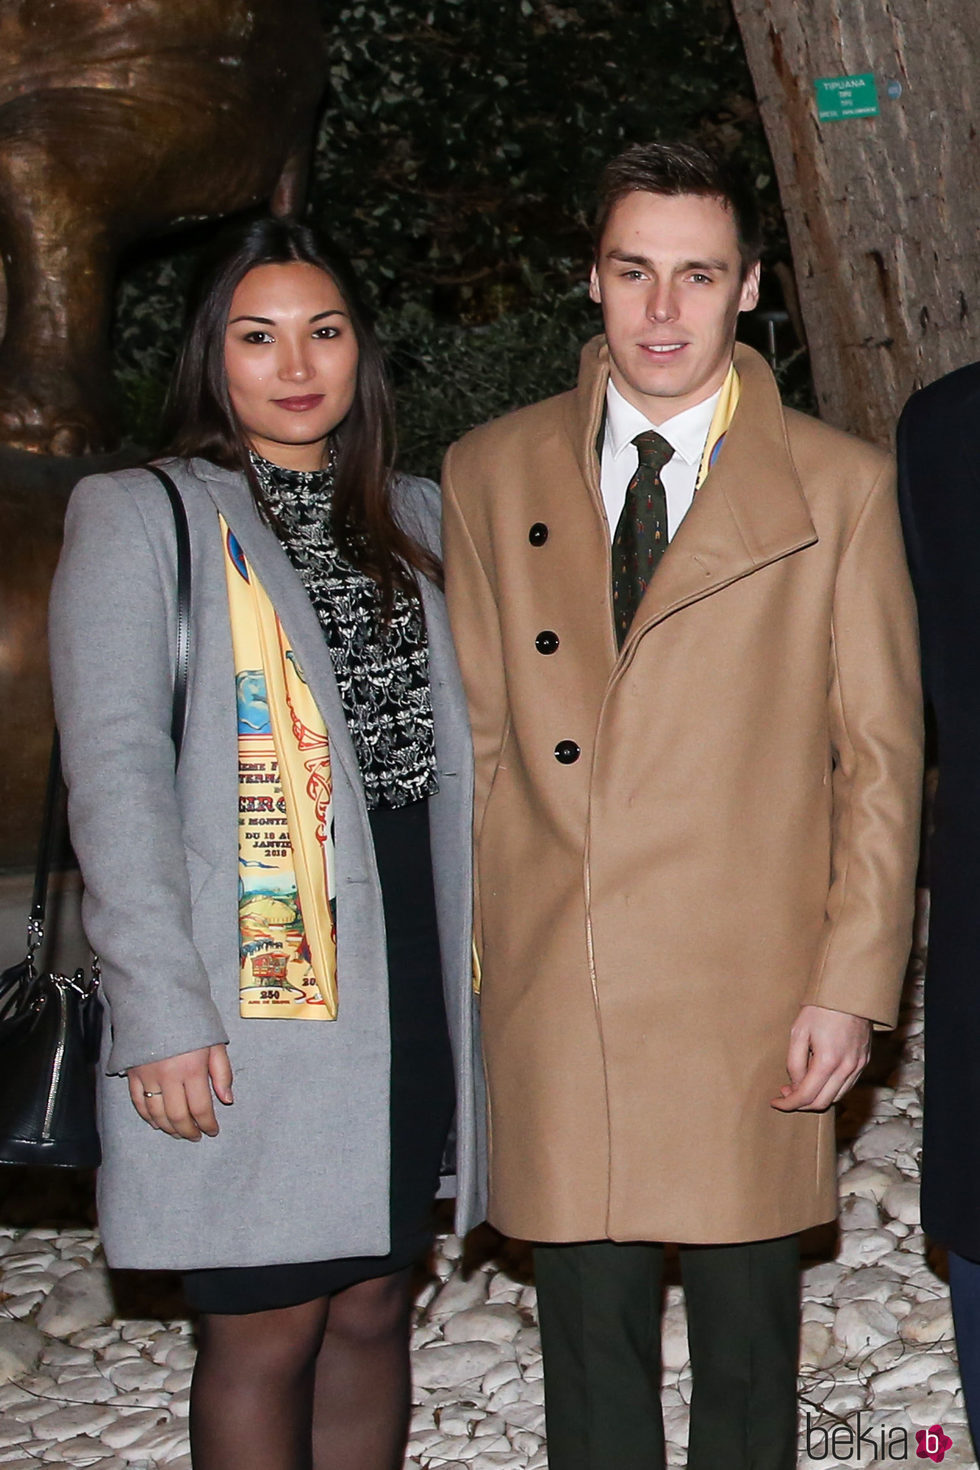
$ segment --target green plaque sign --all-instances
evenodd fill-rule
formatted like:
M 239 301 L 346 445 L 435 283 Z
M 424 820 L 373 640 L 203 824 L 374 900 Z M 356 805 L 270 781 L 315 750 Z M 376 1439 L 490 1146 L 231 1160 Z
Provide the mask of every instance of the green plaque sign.
M 824 121 L 876 116 L 880 113 L 874 73 L 818 78 L 814 85 L 819 120 Z

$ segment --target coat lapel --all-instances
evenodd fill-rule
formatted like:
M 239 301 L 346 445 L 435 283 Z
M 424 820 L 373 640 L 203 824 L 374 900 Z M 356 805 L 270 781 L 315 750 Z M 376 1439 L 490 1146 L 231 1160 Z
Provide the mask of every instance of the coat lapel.
M 750 348 L 737 343 L 734 357 L 741 382 L 739 405 L 717 461 L 669 545 L 642 600 L 622 651 L 624 655 L 645 632 L 678 608 L 698 600 L 783 557 L 814 543 L 818 539 L 786 440 L 782 407 L 775 382 L 764 360 Z M 569 430 L 583 479 L 597 508 L 601 509 L 596 441 L 608 378 L 608 350 L 601 338 L 584 348 L 579 386 L 569 397 Z
M 233 532 L 277 612 L 297 656 L 316 703 L 329 729 L 332 759 L 337 759 L 355 790 L 361 787 L 360 771 L 348 729 L 328 647 L 318 619 L 300 579 L 272 531 L 259 519 L 248 485 L 240 473 L 220 468 L 204 461 L 194 461 L 195 472 L 204 480 L 211 498 Z

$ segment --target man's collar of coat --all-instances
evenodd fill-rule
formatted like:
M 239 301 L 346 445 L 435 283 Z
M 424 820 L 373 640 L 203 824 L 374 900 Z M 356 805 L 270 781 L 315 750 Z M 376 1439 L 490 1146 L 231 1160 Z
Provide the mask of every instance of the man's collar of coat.
M 743 343 L 735 343 L 734 359 L 740 382 L 739 403 L 718 459 L 697 496 L 705 502 L 724 501 L 751 562 L 765 563 L 781 552 L 816 541 L 816 534 L 789 445 L 784 412 L 775 378 L 762 356 Z M 589 483 L 598 473 L 596 445 L 604 410 L 609 371 L 609 351 L 604 335 L 590 340 L 582 349 L 578 385 L 566 398 L 568 432 L 584 479 Z

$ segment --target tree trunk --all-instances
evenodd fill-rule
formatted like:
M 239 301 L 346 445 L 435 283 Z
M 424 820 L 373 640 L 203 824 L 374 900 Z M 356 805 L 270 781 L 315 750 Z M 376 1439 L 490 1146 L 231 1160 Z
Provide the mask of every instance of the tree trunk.
M 980 355 L 980 6 L 972 0 L 770 0 L 733 0 L 774 161 L 791 243 L 820 411 L 828 421 L 883 444 L 890 443 L 898 413 L 909 392 Z M 818 122 L 813 80 L 873 72 L 877 85 L 880 116 Z M 889 83 L 901 85 L 900 97 L 889 97 Z

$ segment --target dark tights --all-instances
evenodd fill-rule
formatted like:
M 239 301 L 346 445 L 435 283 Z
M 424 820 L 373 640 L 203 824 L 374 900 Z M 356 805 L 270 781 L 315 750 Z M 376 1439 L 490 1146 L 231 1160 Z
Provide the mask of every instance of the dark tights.
M 359 1283 L 331 1296 L 292 1307 L 241 1315 L 203 1314 L 199 1326 L 199 1353 L 192 1383 L 190 1414 L 191 1457 L 196 1470 L 401 1470 L 410 1414 L 409 1334 L 412 1270 L 408 1270 Z

